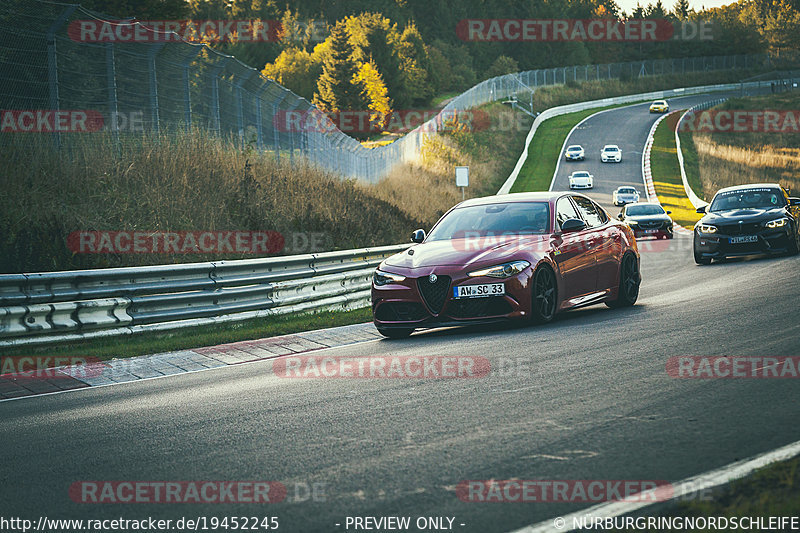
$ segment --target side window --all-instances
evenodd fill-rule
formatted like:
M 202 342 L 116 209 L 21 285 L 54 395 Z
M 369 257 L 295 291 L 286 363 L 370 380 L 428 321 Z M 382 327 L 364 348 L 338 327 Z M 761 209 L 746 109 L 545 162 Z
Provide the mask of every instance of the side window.
M 589 227 L 596 227 L 602 225 L 605 221 L 605 217 L 602 213 L 602 210 L 598 211 L 599 208 L 589 199 L 582 197 L 575 196 L 573 199 L 577 205 L 579 210 L 583 216 L 583 218 L 587 223 Z
M 609 219 L 609 217 L 605 210 L 595 202 L 592 202 L 595 207 L 595 209 L 599 216 L 601 221 L 601 224 L 605 224 Z
M 570 201 L 568 197 L 563 197 L 558 200 L 556 206 L 556 220 L 560 227 L 563 223 L 565 221 L 569 219 L 581 219 L 581 218 Z

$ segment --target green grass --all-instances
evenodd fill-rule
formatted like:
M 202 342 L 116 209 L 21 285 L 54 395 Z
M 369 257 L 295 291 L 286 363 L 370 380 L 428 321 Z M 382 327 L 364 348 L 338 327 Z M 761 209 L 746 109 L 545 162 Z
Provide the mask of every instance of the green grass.
M 561 154 L 561 149 L 567 136 L 574 126 L 586 118 L 601 111 L 626 106 L 634 104 L 618 104 L 558 116 L 544 121 L 537 130 L 530 144 L 527 158 L 510 192 L 543 191 L 548 191 Z
M 436 108 L 442 106 L 445 101 L 457 96 L 462 93 L 456 92 L 447 92 L 436 96 L 431 99 L 431 107 Z
M 364 308 L 348 311 L 328 311 L 310 314 L 278 316 L 260 319 L 252 319 L 239 322 L 194 327 L 164 332 L 143 333 L 119 337 L 91 339 L 75 342 L 41 345 L 25 347 L 0 348 L 0 354 L 7 356 L 39 356 L 62 357 L 78 356 L 103 360 L 128 357 L 215 345 L 226 343 L 285 335 L 318 329 L 368 322 L 372 320 L 371 308 Z
M 692 133 L 687 131 L 681 131 L 679 135 L 681 146 L 681 150 L 684 160 L 684 167 L 688 181 L 692 189 L 698 197 L 707 201 L 704 197 L 703 186 L 700 174 L 699 158 Z
M 791 517 L 800 515 L 800 456 L 790 460 L 774 464 L 758 470 L 746 477 L 731 483 L 709 501 L 699 498 L 686 502 L 681 502 L 667 514 L 673 516 L 716 516 L 735 517 L 748 516 L 757 517 L 784 516 Z
M 660 123 L 655 132 L 651 155 L 651 168 L 653 180 L 659 200 L 665 209 L 671 211 L 671 216 L 676 223 L 687 228 L 693 227 L 702 215 L 698 214 L 686 195 L 681 176 L 674 133 L 675 125 L 683 111 L 676 111 L 671 113 Z

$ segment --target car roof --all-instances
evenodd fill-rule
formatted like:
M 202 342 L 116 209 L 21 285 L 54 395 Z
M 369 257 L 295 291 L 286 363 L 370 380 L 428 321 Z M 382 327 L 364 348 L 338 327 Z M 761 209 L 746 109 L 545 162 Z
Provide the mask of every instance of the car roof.
M 603 149 L 610 148 L 615 148 L 619 149 L 619 146 L 615 144 L 608 144 L 603 147 Z
M 624 190 L 622 189 L 631 190 L 636 190 L 635 187 L 631 186 L 621 186 L 617 188 L 617 191 Z
M 566 149 L 570 150 L 568 149 L 578 148 L 582 148 L 581 145 L 571 145 Z
M 778 189 L 782 191 L 783 190 L 780 184 L 772 183 L 752 183 L 754 184 L 749 184 L 733 186 L 728 187 L 718 190 L 716 194 L 724 192 L 728 192 L 740 190 L 744 191 L 745 190 L 756 188 L 774 188 Z
M 660 100 L 656 100 L 652 103 L 666 103 L 666 100 L 662 100 L 664 99 Z
M 641 202 L 630 203 L 625 205 L 624 207 L 625 209 L 636 206 L 640 206 L 647 205 L 660 207 L 663 211 L 664 207 L 659 204 L 654 202 L 643 202 L 639 201 Z
M 510 202 L 553 201 L 566 194 L 575 194 L 565 191 L 556 192 L 548 191 L 542 192 L 529 192 L 513 193 L 468 199 L 458 204 L 459 207 L 506 203 Z

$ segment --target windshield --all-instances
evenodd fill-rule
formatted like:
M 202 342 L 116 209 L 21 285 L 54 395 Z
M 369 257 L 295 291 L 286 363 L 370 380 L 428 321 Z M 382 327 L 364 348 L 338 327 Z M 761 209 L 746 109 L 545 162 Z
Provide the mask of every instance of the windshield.
M 589 173 L 585 171 L 578 171 L 573 173 L 573 177 L 578 178 L 585 177 L 589 177 Z
M 614 152 L 618 151 L 618 148 L 616 147 L 606 147 L 605 146 L 604 151 L 609 152 Z
M 618 191 L 619 194 L 634 194 L 636 193 L 635 189 L 631 188 L 622 188 L 618 189 Z
M 751 189 L 737 190 L 719 193 L 714 197 L 709 211 L 721 211 L 739 209 L 768 208 L 779 207 L 785 206 L 785 198 L 781 191 L 775 188 L 755 188 Z
M 642 204 L 644 205 L 628 206 L 625 213 L 629 216 L 643 216 L 664 214 L 664 211 L 662 207 L 657 205 L 651 204 Z
M 467 232 L 472 235 L 533 234 L 547 233 L 549 228 L 549 204 L 545 202 L 511 202 L 507 203 L 463 207 L 455 209 L 448 214 L 433 228 L 427 240 L 431 241 L 463 238 Z
M 566 150 L 571 151 L 580 151 L 582 148 L 579 146 L 571 146 Z

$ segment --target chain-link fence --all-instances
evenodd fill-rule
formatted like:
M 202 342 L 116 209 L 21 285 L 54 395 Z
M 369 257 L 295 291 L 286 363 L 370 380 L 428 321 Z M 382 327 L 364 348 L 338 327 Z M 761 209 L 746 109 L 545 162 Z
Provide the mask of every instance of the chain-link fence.
M 74 5 L 38 0 L 4 0 L 0 8 L 0 106 L 3 111 L 0 146 L 27 138 L 5 133 L 34 131 L 49 134 L 56 149 L 68 141 L 72 132 L 103 131 L 115 138 L 137 132 L 189 131 L 198 127 L 293 161 L 301 157 L 326 169 L 367 182 L 376 182 L 401 163 L 418 160 L 425 137 L 439 132 L 454 113 L 515 95 L 530 95 L 538 87 L 578 81 L 739 68 L 762 68 L 769 60 L 767 56 L 730 56 L 687 58 L 554 68 L 522 72 L 485 80 L 449 102 L 437 116 L 391 144 L 370 149 L 338 129 L 329 118 L 304 99 L 231 56 L 219 53 L 207 45 L 184 41 L 173 32 L 161 32 L 145 24 L 115 19 Z M 113 35 L 137 35 L 138 39 L 83 39 L 84 24 L 93 29 L 99 24 Z M 305 127 L 288 127 L 286 116 L 302 116 Z

